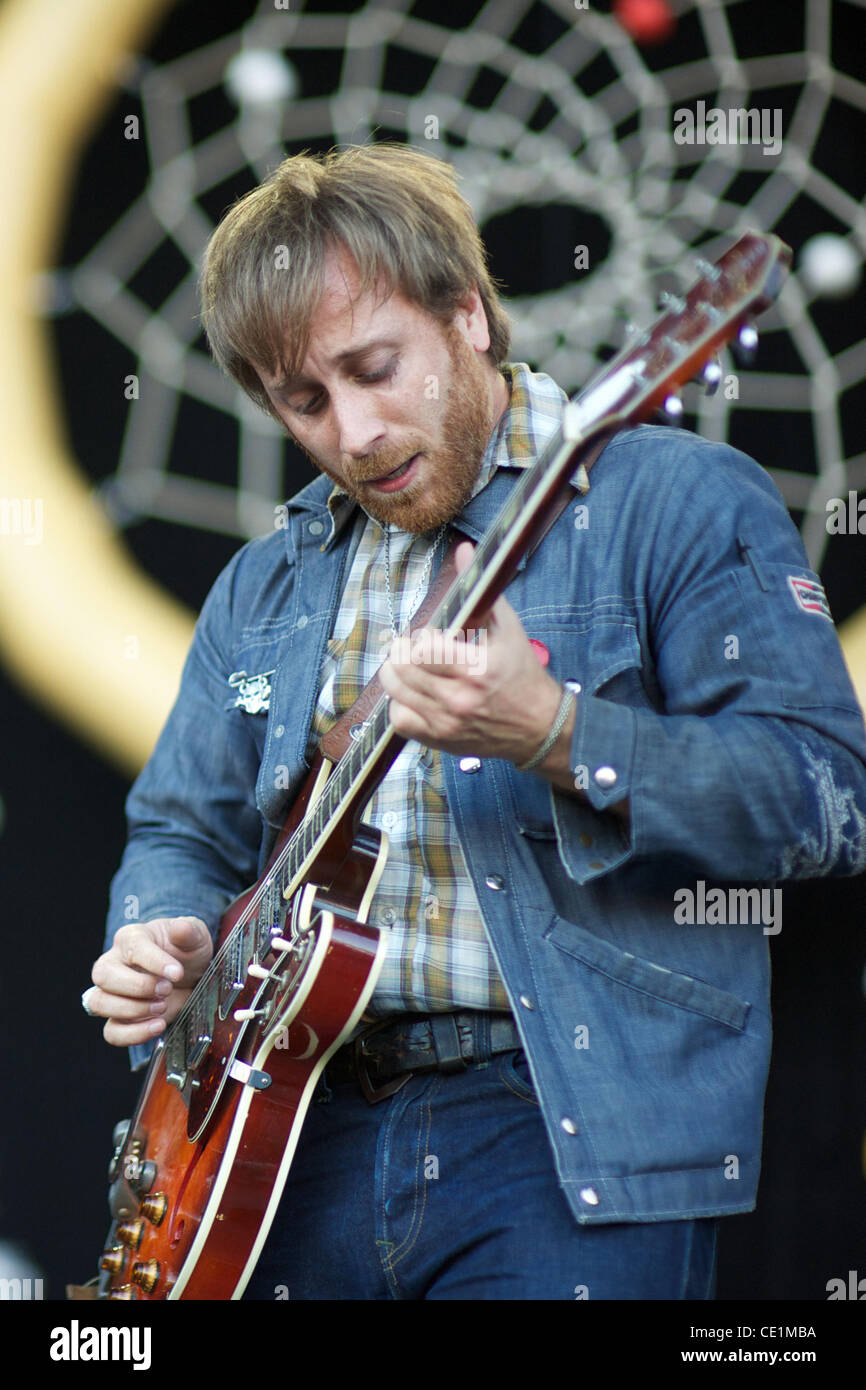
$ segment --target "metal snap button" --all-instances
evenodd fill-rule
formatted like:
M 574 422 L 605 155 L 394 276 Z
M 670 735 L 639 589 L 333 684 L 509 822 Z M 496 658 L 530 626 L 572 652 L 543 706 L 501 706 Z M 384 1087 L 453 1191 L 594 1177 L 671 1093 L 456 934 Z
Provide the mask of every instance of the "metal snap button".
M 594 779 L 597 785 L 603 789 L 608 789 L 614 786 L 618 779 L 618 774 L 612 767 L 605 765 L 597 768 L 594 774 Z

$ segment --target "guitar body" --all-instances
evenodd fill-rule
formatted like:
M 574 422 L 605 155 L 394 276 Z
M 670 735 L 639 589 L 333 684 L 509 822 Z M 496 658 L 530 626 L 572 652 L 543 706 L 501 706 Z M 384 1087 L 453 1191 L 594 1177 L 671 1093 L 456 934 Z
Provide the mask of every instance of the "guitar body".
M 340 869 L 340 886 L 332 898 L 307 875 L 263 933 L 251 906 L 261 897 L 268 873 L 230 906 L 222 920 L 217 948 L 234 943 L 234 951 L 222 953 L 229 966 L 241 956 L 242 972 L 217 970 L 186 1032 L 184 1062 L 166 1033 L 159 1040 L 134 1117 L 120 1136 L 110 1168 L 113 1223 L 102 1259 L 98 1297 L 130 1300 L 227 1300 L 241 1297 L 267 1235 L 289 1172 L 308 1105 L 327 1061 L 353 1032 L 373 991 L 385 951 L 385 937 L 362 921 L 384 862 L 388 841 L 376 831 L 363 825 L 353 846 L 335 844 L 315 862 L 318 877 L 327 880 Z M 308 804 L 323 767 L 316 765 L 274 849 L 273 860 Z

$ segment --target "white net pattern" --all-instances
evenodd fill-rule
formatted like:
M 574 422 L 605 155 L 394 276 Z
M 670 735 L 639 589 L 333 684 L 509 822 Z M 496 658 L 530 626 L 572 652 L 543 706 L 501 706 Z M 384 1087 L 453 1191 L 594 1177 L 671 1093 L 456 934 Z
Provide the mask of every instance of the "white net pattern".
M 143 59 L 125 75 L 126 90 L 140 101 L 149 165 L 148 185 L 97 246 L 62 274 L 72 301 L 135 353 L 142 391 L 128 417 L 119 463 L 103 494 L 119 520 L 153 516 L 245 538 L 268 529 L 284 492 L 285 442 L 281 434 L 210 362 L 198 329 L 196 281 L 200 256 L 219 211 L 208 211 L 208 194 L 223 193 L 221 208 L 265 176 L 287 152 L 398 137 L 454 163 L 481 227 L 526 206 L 553 203 L 590 209 L 608 228 L 607 253 L 583 275 L 575 271 L 572 247 L 563 247 L 561 285 L 507 299 L 514 324 L 512 356 L 548 372 L 570 392 L 585 384 L 606 349 L 621 344 L 625 319 L 650 320 L 658 289 L 691 282 L 696 251 L 712 260 L 747 226 L 782 233 L 804 198 L 822 213 L 813 230 L 829 230 L 861 256 L 866 248 L 866 215 L 853 172 L 850 187 L 820 163 L 830 119 L 859 122 L 866 111 L 866 84 L 833 62 L 832 27 L 841 9 L 863 12 L 864 0 L 805 0 L 780 32 L 788 51 L 744 58 L 740 20 L 753 0 L 681 0 L 673 5 L 689 57 L 668 67 L 634 41 L 613 16 L 563 0 L 493 0 L 468 10 L 459 33 L 432 18 L 437 6 L 412 0 L 369 0 L 348 15 L 276 7 L 270 0 L 232 33 L 159 65 Z M 827 541 L 825 500 L 866 486 L 866 458 L 846 437 L 842 401 L 866 379 L 866 341 L 796 273 L 762 324 L 767 334 L 755 368 L 737 378 L 739 395 L 685 396 L 701 434 L 736 441 L 735 421 L 755 411 L 801 416 L 802 458 L 761 457 L 801 524 L 812 565 L 819 568 Z M 182 394 L 238 421 L 237 487 L 185 474 L 173 442 Z M 777 156 L 758 143 L 682 146 L 672 138 L 672 112 L 702 100 L 718 108 L 783 108 L 783 140 Z M 130 287 L 140 268 L 168 241 L 186 264 L 155 310 Z M 221 102 L 227 119 L 204 138 L 194 138 L 194 112 L 206 101 Z M 544 34 L 542 52 L 521 39 L 527 33 Z

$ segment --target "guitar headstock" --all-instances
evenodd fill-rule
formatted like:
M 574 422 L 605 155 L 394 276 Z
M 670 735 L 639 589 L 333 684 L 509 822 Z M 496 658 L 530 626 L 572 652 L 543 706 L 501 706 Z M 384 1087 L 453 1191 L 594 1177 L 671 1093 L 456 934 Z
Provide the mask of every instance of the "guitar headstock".
M 674 419 L 683 412 L 678 393 L 684 384 L 702 373 L 707 390 L 714 390 L 722 375 L 714 357 L 720 348 L 736 337 L 745 355 L 753 353 L 757 345 L 757 333 L 752 322 L 779 294 L 791 261 L 791 249 L 775 235 L 750 232 L 743 235 L 714 265 L 698 262 L 702 275 L 685 295 L 664 295 L 665 311 L 650 328 L 625 347 L 593 378 L 592 384 L 565 407 L 564 429 L 567 437 L 577 439 L 638 423 L 662 408 Z

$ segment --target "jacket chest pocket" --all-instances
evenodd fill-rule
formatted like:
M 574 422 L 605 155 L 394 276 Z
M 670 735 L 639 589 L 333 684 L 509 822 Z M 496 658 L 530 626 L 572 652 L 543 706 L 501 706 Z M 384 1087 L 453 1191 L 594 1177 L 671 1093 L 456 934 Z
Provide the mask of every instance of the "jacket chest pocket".
M 543 645 L 549 653 L 548 671 L 560 682 L 573 681 L 581 686 L 581 694 L 598 695 L 622 704 L 654 708 L 658 706 L 651 696 L 654 686 L 652 674 L 646 669 L 635 624 L 620 618 L 595 624 L 582 632 L 573 626 L 535 626 L 528 617 L 524 622 L 528 636 Z M 550 784 L 533 772 L 521 773 L 509 765 L 509 778 L 515 818 L 520 832 L 532 838 L 555 839 Z

